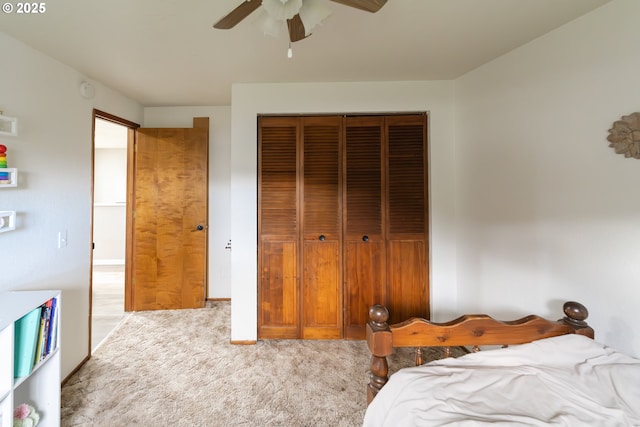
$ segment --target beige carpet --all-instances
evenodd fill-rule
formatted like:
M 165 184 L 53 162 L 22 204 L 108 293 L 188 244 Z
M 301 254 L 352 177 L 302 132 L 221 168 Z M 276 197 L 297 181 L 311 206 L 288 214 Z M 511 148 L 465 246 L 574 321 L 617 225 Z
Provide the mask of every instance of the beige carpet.
M 90 359 L 62 388 L 62 426 L 238 426 L 361 426 L 366 406 L 365 386 L 368 381 L 369 354 L 364 341 L 323 341 L 277 340 L 259 341 L 257 345 L 230 345 L 230 303 L 216 302 L 206 309 L 145 312 L 133 313 L 107 338 Z M 409 352 L 394 358 L 395 366 L 410 364 Z

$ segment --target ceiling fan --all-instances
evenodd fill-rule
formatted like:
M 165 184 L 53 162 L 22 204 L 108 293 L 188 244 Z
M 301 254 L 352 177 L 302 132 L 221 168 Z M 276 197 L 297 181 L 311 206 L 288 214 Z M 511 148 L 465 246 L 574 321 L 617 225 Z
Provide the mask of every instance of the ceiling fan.
M 295 42 L 308 37 L 311 33 L 311 29 L 329 15 L 332 11 L 324 4 L 327 0 L 244 0 L 241 4 L 213 25 L 217 29 L 231 29 L 257 9 L 262 6 L 267 16 L 267 21 L 263 22 L 263 28 L 265 32 L 274 35 L 270 28 L 275 26 L 279 22 L 286 21 L 290 41 Z M 384 6 L 387 0 L 329 0 L 347 6 L 374 13 Z

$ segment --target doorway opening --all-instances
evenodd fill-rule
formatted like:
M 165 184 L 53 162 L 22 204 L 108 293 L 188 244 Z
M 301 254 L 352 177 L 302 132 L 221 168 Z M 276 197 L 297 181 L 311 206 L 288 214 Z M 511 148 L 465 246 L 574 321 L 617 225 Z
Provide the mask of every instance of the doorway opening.
M 92 239 L 93 243 L 90 296 L 90 353 L 96 350 L 104 340 L 119 324 L 126 316 L 125 296 L 127 257 L 127 238 L 128 180 L 129 148 L 134 130 L 137 125 L 96 110 L 93 119 L 93 180 L 92 184 L 93 204 Z
M 124 304 L 124 283 L 126 220 L 127 138 L 127 127 L 97 117 L 95 121 L 94 152 L 94 203 L 93 238 L 94 246 L 92 270 L 92 338 L 91 347 L 93 352 L 125 317 Z

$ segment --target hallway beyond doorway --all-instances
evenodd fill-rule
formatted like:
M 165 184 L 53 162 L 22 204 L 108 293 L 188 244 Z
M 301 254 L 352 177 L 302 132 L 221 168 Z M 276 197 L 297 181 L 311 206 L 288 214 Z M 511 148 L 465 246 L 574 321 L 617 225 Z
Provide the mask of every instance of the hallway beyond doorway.
M 100 344 L 119 324 L 126 316 L 124 309 L 124 265 L 93 265 L 92 329 L 92 334 L 91 352 L 95 351 Z

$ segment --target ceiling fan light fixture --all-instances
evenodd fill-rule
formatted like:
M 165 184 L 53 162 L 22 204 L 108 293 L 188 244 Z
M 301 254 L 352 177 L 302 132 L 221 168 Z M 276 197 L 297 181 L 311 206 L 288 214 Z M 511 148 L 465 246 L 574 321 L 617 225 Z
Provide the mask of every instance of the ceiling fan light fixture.
M 260 27 L 265 35 L 268 35 L 274 37 L 279 37 L 285 27 L 283 21 L 275 19 L 271 16 L 265 11 L 264 11 L 258 16 L 257 23 Z
M 321 0 L 305 0 L 302 5 L 299 11 L 299 14 L 304 26 L 306 36 L 310 35 L 312 29 L 318 25 L 332 13 L 332 10 L 327 6 L 325 1 Z
M 289 45 L 287 53 L 287 58 L 290 59 L 293 57 L 293 53 L 291 45 L 291 43 L 289 43 Z
M 331 10 L 326 5 L 326 0 L 246 0 L 214 24 L 213 27 L 219 29 L 231 29 L 261 6 L 263 15 L 268 15 L 268 19 L 264 17 L 259 18 L 265 34 L 277 36 L 280 32 L 274 29 L 281 23 L 286 25 L 291 43 L 301 40 L 311 35 L 311 30 L 331 14 Z M 362 10 L 374 13 L 386 4 L 387 0 L 331 0 L 331 1 Z
M 303 0 L 262 0 L 262 6 L 267 13 L 274 19 L 280 21 L 285 21 L 294 17 L 299 12 L 303 5 Z

